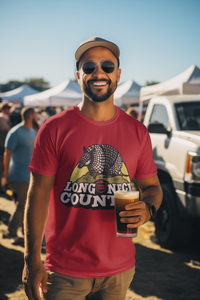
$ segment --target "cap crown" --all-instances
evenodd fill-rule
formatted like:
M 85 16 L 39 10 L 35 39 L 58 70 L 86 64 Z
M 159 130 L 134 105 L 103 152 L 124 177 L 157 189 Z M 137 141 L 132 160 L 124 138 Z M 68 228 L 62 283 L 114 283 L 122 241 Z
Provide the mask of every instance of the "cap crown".
M 76 61 L 79 61 L 81 57 L 85 52 L 91 48 L 96 47 L 104 47 L 108 49 L 119 59 L 120 51 L 117 45 L 107 40 L 100 37 L 93 37 L 89 39 L 80 44 L 75 54 Z

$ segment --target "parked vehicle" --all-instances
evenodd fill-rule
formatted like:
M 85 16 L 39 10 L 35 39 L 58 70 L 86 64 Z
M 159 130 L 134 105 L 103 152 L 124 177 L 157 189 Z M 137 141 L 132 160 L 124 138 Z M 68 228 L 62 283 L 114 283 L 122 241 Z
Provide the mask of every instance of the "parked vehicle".
M 200 95 L 185 95 L 183 96 L 165 96 L 152 98 L 149 102 L 143 124 L 147 127 L 151 137 L 153 150 L 153 157 L 158 169 L 158 175 L 163 191 L 163 201 L 155 219 L 156 234 L 160 245 L 167 248 L 178 248 L 186 246 L 189 242 L 194 228 L 200 224 Z

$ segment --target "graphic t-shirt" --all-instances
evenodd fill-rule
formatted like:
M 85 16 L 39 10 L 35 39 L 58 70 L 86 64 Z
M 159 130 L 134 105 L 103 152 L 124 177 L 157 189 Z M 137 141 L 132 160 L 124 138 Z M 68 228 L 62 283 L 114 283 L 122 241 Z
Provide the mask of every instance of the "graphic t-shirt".
M 114 190 L 130 190 L 132 177 L 143 178 L 148 178 L 156 175 L 157 169 L 152 158 L 152 149 L 149 135 L 145 126 L 141 123 L 118 108 L 114 118 L 106 122 L 97 122 L 88 118 L 80 112 L 77 106 L 75 106 L 47 119 L 38 132 L 33 156 L 29 170 L 45 176 L 56 176 L 55 183 L 51 193 L 49 212 L 45 233 L 47 254 L 45 263 L 45 267 L 50 270 L 71 276 L 83 278 L 90 278 L 105 277 L 127 271 L 135 266 L 135 247 L 130 238 L 120 238 L 116 236 L 114 205 Z

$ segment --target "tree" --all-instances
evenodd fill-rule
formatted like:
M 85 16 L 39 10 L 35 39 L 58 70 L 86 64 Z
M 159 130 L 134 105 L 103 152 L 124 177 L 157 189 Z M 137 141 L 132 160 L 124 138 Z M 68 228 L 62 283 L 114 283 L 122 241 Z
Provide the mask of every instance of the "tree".
M 159 83 L 161 82 L 153 81 L 146 81 L 146 86 L 149 86 L 154 85 Z
M 23 84 L 23 82 L 15 80 L 12 80 L 10 81 L 5 84 L 0 84 L 0 92 L 2 93 L 15 89 L 19 87 Z
M 42 91 L 46 90 L 46 89 L 50 88 L 49 86 L 49 82 L 46 81 L 42 78 L 29 78 L 31 79 L 26 79 L 25 82 L 27 84 L 33 88 L 41 92 Z
M 45 90 L 49 88 L 49 82 L 46 81 L 42 78 L 32 78 L 28 79 L 25 79 L 25 81 L 21 81 L 13 80 L 10 81 L 5 84 L 0 84 L 0 92 L 3 93 L 17 88 L 23 85 L 23 84 L 27 84 L 31 87 L 39 91 L 40 92 Z

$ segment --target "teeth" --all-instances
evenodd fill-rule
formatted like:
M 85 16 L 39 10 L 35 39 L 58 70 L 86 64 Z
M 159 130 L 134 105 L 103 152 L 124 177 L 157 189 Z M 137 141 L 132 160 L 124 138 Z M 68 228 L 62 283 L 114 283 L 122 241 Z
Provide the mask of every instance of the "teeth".
M 104 85 L 105 87 L 106 83 L 104 82 L 93 82 L 92 84 L 97 86 L 101 86 Z

